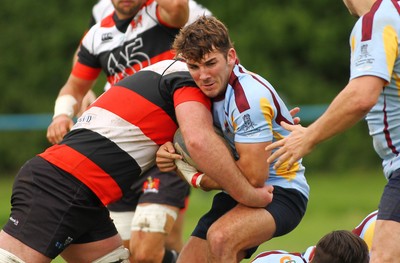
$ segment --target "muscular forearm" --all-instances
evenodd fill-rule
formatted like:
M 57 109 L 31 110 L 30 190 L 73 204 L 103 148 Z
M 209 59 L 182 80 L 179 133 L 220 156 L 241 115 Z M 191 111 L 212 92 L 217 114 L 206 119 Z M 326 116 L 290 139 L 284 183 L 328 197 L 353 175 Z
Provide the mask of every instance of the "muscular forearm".
M 214 133 L 206 136 L 195 141 L 185 143 L 193 159 L 198 165 L 199 170 L 203 171 L 207 176 L 213 180 L 210 186 L 215 187 L 219 186 L 231 195 L 236 200 L 244 205 L 253 206 L 258 206 L 261 202 L 258 195 L 255 190 L 255 189 L 241 172 L 237 166 L 229 151 L 218 135 Z M 208 187 L 202 183 L 202 187 L 206 188 Z
M 199 103 L 192 103 L 188 102 L 179 104 L 175 109 L 180 128 L 187 148 L 192 159 L 197 164 L 197 168 L 211 178 L 233 197 L 237 201 L 247 206 L 262 207 L 268 204 L 272 200 L 271 188 L 261 187 L 263 188 L 255 188 L 246 179 L 237 166 L 230 152 L 220 137 L 214 132 L 212 117 L 209 111 L 204 106 Z
M 367 80 L 352 80 L 346 87 L 332 102 L 325 113 L 315 122 L 308 127 L 307 131 L 308 139 L 312 145 L 316 145 L 321 142 L 326 140 L 346 130 L 351 127 L 363 118 L 375 104 L 378 98 L 381 89 L 377 88 L 369 88 L 362 84 Z
M 222 190 L 222 187 L 214 180 L 205 174 L 202 179 L 200 183 L 201 187 L 201 189 L 205 191 L 216 190 Z

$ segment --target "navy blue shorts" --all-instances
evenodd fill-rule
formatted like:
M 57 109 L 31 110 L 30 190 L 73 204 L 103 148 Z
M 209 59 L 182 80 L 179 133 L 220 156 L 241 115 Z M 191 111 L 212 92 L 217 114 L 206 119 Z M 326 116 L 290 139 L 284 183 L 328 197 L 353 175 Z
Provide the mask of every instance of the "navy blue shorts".
M 127 193 L 119 200 L 107 206 L 110 211 L 119 212 L 135 211 L 137 205 L 141 203 L 147 203 L 168 205 L 180 208 L 185 208 L 185 200 L 190 192 L 190 187 L 188 183 L 184 181 L 174 172 L 160 172 L 156 165 L 154 166 L 140 177 L 140 179 L 131 186 L 131 191 Z
M 378 214 L 377 219 L 380 220 L 392 220 L 400 223 L 400 169 L 397 169 L 391 176 L 388 181 L 385 187 L 380 201 Z
M 305 213 L 308 201 L 306 197 L 298 191 L 294 189 L 286 189 L 278 186 L 274 186 L 273 197 L 273 201 L 265 208 L 274 218 L 276 226 L 276 230 L 274 237 L 281 236 L 290 232 L 299 224 Z M 206 239 L 208 229 L 209 229 L 212 224 L 227 212 L 235 207 L 239 203 L 230 196 L 224 192 L 220 192 L 214 196 L 214 197 L 211 209 L 204 215 L 200 219 L 192 234 L 192 235 L 202 239 Z M 252 254 L 256 251 L 258 247 L 254 247 L 246 250 L 246 258 L 250 258 Z
M 58 255 L 70 244 L 81 244 L 105 239 L 116 235 L 117 231 L 110 217 L 107 209 L 92 191 L 74 177 L 39 157 L 34 157 L 22 167 L 14 181 L 11 199 L 11 215 L 3 229 L 5 232 L 48 257 L 53 259 Z

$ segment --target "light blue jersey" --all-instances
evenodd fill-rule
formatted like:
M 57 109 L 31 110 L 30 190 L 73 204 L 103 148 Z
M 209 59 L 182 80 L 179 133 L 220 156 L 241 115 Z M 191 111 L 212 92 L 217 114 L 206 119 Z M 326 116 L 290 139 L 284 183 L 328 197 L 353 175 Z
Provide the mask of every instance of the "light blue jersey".
M 371 75 L 379 77 L 387 81 L 387 83 L 382 92 L 377 103 L 366 116 L 366 118 L 373 141 L 374 147 L 379 156 L 383 159 L 383 166 L 385 175 L 388 179 L 394 171 L 400 168 L 400 89 L 400 68 L 399 45 L 398 39 L 400 35 L 400 8 L 398 2 L 389 0 L 377 0 L 368 14 L 361 17 L 354 26 L 350 39 L 351 51 L 351 79 L 367 75 Z
M 249 72 L 241 64 L 236 64 L 231 75 L 224 99 L 213 103 L 213 114 L 215 125 L 221 128 L 225 138 L 231 146 L 237 158 L 238 154 L 235 149 L 235 142 L 242 143 L 258 143 L 275 141 L 289 135 L 289 131 L 282 128 L 279 123 L 283 120 L 291 124 L 293 121 L 289 111 L 271 84 L 260 76 Z M 267 184 L 295 189 L 301 192 L 307 199 L 309 195 L 309 188 L 304 173 L 305 169 L 299 160 L 288 172 L 285 167 L 275 170 L 271 163 Z

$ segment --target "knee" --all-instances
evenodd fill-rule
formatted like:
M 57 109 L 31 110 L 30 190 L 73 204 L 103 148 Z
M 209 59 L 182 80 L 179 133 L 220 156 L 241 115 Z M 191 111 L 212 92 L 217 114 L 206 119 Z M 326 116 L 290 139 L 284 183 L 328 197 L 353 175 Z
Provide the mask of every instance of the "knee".
M 209 252 L 214 255 L 218 257 L 218 256 L 224 254 L 227 250 L 228 252 L 232 252 L 233 246 L 232 248 L 232 243 L 229 239 L 229 235 L 220 230 L 212 229 L 210 228 L 207 235 L 207 241 Z

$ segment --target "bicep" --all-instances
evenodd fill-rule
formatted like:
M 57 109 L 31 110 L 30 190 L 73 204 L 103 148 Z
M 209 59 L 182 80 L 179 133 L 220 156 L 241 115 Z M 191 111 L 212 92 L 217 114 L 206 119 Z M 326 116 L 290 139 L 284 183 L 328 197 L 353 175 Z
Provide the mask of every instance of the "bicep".
M 352 79 L 341 93 L 345 93 L 349 99 L 348 100 L 352 105 L 356 107 L 360 105 L 368 110 L 374 106 L 377 102 L 380 95 L 384 87 L 387 83 L 385 80 L 379 77 L 370 75 L 365 75 L 367 76 L 362 76 Z
M 176 106 L 175 111 L 178 123 L 181 130 L 184 135 L 187 130 L 198 129 L 196 130 L 201 131 L 203 126 L 211 127 L 213 126 L 213 122 L 211 113 L 207 107 L 203 104 L 199 102 L 195 101 L 187 101 L 180 104 Z
M 235 142 L 235 147 L 239 157 L 237 164 L 250 183 L 255 186 L 262 186 L 269 175 L 269 165 L 267 162 L 267 158 L 269 157 L 269 153 L 265 151 L 265 147 L 272 142 L 250 143 L 241 143 Z

